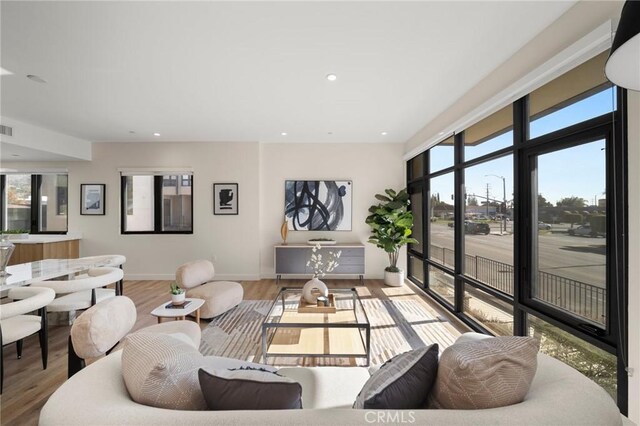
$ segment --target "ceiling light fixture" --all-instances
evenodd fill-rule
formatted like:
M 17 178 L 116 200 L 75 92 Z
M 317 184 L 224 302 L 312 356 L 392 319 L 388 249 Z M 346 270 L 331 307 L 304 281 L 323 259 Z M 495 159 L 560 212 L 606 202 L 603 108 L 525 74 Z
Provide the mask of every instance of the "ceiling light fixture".
M 381 132 L 382 137 L 383 136 L 386 136 L 388 133 L 385 131 Z
M 156 133 L 153 133 L 153 136 L 158 137 L 162 135 L 158 132 L 154 132 Z
M 618 27 L 612 45 L 610 55 L 605 66 L 605 73 L 608 79 L 613 83 L 623 88 L 640 91 L 640 18 L 640 2 L 627 0 L 622 10 Z
M 36 75 L 30 75 L 32 74 L 26 76 L 26 77 L 35 82 L 40 83 L 47 83 L 47 81 L 41 77 Z
M 337 75 L 333 74 L 328 74 L 327 76 L 326 74 L 326 79 L 331 82 L 333 82 L 337 80 Z
M 14 73 L 1 67 L 0 68 L 0 75 L 11 75 Z
M 287 132 L 281 132 L 281 136 L 287 136 Z

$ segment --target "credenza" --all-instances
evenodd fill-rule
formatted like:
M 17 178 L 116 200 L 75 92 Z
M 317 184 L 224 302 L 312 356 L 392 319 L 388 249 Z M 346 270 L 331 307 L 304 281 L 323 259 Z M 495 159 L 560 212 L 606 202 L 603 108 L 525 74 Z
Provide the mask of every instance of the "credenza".
M 279 244 L 274 246 L 275 270 L 278 283 L 283 275 L 313 275 L 313 269 L 305 264 L 310 260 L 312 252 L 314 246 L 307 244 Z M 341 255 L 338 261 L 339 266 L 327 275 L 357 275 L 362 283 L 365 271 L 365 248 L 363 244 L 359 243 L 342 243 L 340 244 L 322 246 L 319 253 L 326 257 L 329 251 L 336 252 L 341 250 Z

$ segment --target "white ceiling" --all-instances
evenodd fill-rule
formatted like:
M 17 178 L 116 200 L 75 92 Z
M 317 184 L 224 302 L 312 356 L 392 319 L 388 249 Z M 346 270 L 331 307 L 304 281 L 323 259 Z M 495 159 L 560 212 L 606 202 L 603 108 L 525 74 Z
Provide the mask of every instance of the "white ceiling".
M 1 77 L 1 114 L 91 141 L 247 141 L 280 142 L 404 142 L 572 6 L 574 2 L 535 1 L 439 2 L 282 2 L 1 2 L 1 67 L 13 73 Z M 25 78 L 28 73 L 46 78 L 48 84 L 39 84 Z M 334 72 L 339 79 L 331 84 L 324 77 Z

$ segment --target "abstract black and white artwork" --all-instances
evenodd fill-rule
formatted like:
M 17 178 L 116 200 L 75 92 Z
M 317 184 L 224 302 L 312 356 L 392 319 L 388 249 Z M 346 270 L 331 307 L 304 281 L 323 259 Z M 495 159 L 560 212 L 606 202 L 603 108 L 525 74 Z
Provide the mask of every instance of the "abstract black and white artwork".
M 298 180 L 286 180 L 285 185 L 285 211 L 289 230 L 308 231 L 350 231 L 352 227 L 352 181 L 343 181 L 321 180 L 316 181 Z
M 214 183 L 213 189 L 214 201 L 214 215 L 238 215 L 238 183 Z

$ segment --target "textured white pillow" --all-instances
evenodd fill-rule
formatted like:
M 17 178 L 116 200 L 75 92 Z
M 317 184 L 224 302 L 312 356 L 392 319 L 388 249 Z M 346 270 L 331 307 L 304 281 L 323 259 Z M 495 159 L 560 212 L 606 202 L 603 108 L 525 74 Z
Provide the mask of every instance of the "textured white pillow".
M 198 370 L 203 364 L 203 357 L 193 345 L 175 336 L 158 333 L 137 332 L 126 337 L 122 357 L 122 374 L 127 389 L 132 399 L 139 403 L 160 408 L 187 410 L 201 410 L 206 409 L 206 403 L 200 389 L 198 377 Z

